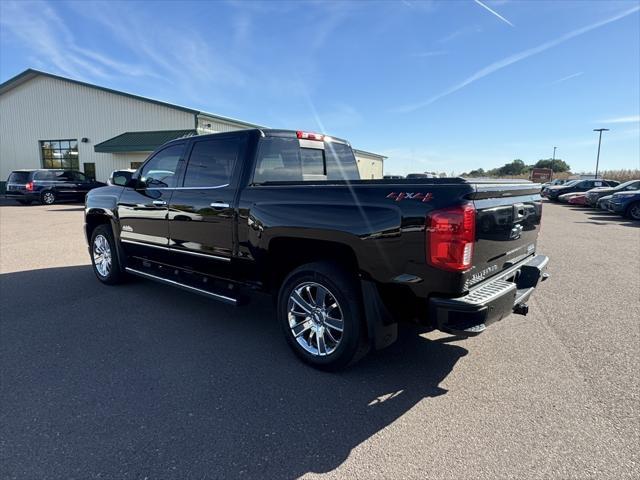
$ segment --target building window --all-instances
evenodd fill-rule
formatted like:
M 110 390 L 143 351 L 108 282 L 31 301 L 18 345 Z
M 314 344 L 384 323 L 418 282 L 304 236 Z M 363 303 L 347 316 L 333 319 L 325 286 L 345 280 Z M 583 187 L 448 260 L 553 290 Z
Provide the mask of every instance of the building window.
M 79 157 L 78 152 L 77 139 L 71 139 L 69 140 L 48 140 L 40 141 L 42 161 L 43 168 L 48 169 L 62 169 L 79 170 Z
M 144 162 L 130 162 L 130 168 L 133 169 L 137 170 L 143 163 Z

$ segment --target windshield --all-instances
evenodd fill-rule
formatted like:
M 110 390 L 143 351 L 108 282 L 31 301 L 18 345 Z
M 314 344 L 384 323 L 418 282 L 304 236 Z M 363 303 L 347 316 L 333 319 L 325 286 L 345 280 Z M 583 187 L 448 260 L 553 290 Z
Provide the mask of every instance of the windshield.
M 617 191 L 622 190 L 631 185 L 635 184 L 639 182 L 638 180 L 631 180 L 618 185 L 612 190 Z
M 565 187 L 568 186 L 572 186 L 579 182 L 579 180 L 573 180 L 568 182 L 561 186 Z

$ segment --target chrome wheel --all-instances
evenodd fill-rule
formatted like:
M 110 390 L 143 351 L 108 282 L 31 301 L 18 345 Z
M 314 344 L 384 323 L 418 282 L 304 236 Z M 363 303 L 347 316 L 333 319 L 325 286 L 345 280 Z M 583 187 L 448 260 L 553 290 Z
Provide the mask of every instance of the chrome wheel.
M 54 203 L 55 201 L 55 195 L 51 192 L 45 192 L 43 195 L 43 202 L 46 204 L 50 205 Z
M 110 246 L 108 240 L 102 235 L 97 235 L 94 240 L 93 245 L 93 257 L 95 268 L 101 277 L 108 277 L 111 271 L 112 265 L 112 258 Z
M 315 356 L 326 356 L 332 354 L 338 347 L 343 337 L 344 319 L 342 310 L 336 298 L 326 287 L 314 282 L 306 282 L 296 286 L 291 292 L 288 302 L 288 321 L 290 330 L 297 343 L 309 353 Z

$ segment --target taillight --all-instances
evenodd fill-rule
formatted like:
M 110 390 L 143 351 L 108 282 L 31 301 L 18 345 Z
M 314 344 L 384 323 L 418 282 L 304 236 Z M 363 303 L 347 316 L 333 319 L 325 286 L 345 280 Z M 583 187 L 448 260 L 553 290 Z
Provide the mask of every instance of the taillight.
M 33 191 L 34 187 L 33 182 L 29 182 L 27 183 L 26 183 L 25 187 L 27 191 Z
M 475 239 L 475 207 L 471 204 L 465 204 L 459 206 L 436 210 L 429 213 L 426 219 L 426 254 L 427 262 L 435 267 L 452 271 L 463 271 L 469 269 L 472 264 L 473 251 Z
M 324 139 L 324 135 L 316 133 L 298 131 L 297 130 L 296 135 L 298 139 L 303 139 L 310 140 L 323 141 Z

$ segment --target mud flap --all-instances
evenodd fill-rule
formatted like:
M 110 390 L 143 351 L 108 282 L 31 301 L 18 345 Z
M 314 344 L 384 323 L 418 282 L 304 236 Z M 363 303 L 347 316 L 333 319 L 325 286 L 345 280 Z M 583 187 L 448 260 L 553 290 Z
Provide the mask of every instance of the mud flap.
M 375 282 L 361 279 L 361 287 L 369 338 L 372 342 L 374 349 L 379 350 L 387 347 L 392 344 L 397 340 L 398 332 L 398 325 L 382 300 Z

